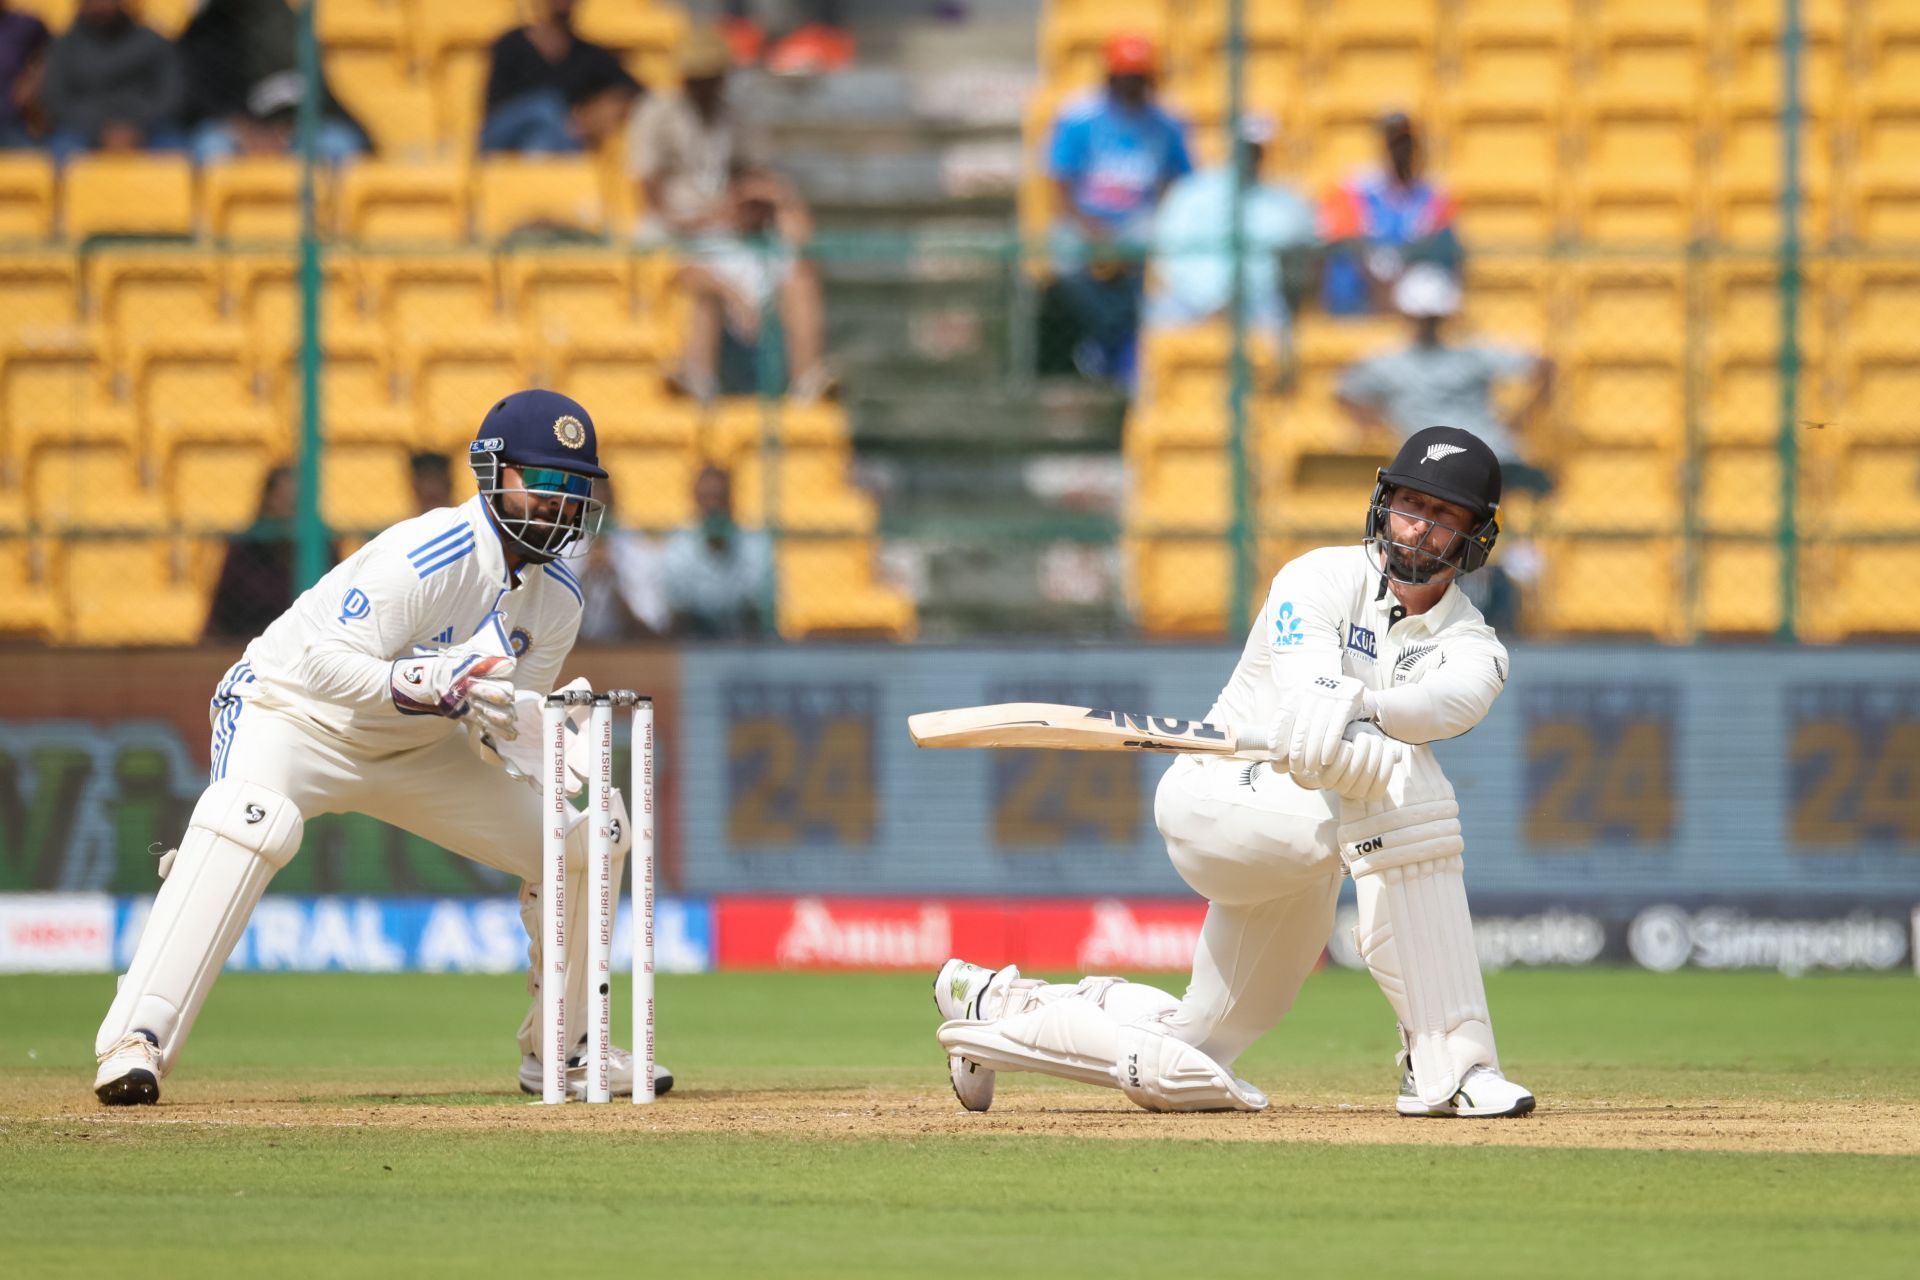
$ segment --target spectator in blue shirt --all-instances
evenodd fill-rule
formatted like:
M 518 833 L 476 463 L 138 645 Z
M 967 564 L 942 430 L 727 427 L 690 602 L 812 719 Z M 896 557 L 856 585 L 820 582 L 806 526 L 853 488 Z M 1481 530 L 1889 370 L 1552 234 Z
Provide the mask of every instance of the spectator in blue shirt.
M 1321 234 L 1330 247 L 1323 281 L 1324 305 L 1330 315 L 1355 315 L 1390 310 L 1393 287 L 1409 262 L 1432 262 L 1457 275 L 1461 266 L 1461 250 L 1454 224 L 1456 204 L 1452 194 L 1424 176 L 1422 151 L 1417 130 L 1408 115 L 1394 111 L 1382 117 L 1379 126 L 1386 165 L 1356 175 L 1332 188 L 1323 203 Z
M 1182 177 L 1168 191 L 1155 220 L 1145 320 L 1149 328 L 1170 328 L 1196 324 L 1228 314 L 1234 281 L 1232 242 L 1234 173 L 1224 164 Z M 1243 199 L 1243 236 L 1242 311 L 1249 329 L 1261 338 L 1279 344 L 1286 330 L 1293 302 L 1309 278 L 1315 241 L 1315 212 L 1304 198 L 1281 183 L 1261 179 L 1261 165 L 1275 130 L 1270 119 L 1248 115 L 1236 130 Z
M 1152 101 L 1157 58 L 1151 40 L 1124 32 L 1109 39 L 1105 49 L 1108 77 L 1105 92 L 1067 105 L 1054 125 L 1047 165 L 1056 188 L 1059 213 L 1050 236 L 1051 263 L 1063 300 L 1083 335 L 1074 357 L 1085 373 L 1125 380 L 1130 378 L 1145 253 L 1155 210 L 1170 183 L 1192 171 L 1182 125 Z

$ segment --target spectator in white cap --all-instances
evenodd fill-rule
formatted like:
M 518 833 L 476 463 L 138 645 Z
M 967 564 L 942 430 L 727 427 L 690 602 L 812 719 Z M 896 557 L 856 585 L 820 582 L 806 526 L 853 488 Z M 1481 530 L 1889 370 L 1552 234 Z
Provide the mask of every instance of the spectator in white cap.
M 1517 439 L 1552 394 L 1553 363 L 1538 353 L 1510 346 L 1446 342 L 1443 329 L 1460 307 L 1461 289 L 1451 272 L 1434 264 L 1416 264 L 1407 268 L 1393 288 L 1394 307 L 1412 322 L 1413 340 L 1407 347 L 1363 359 L 1344 371 L 1338 390 L 1339 403 L 1359 424 L 1390 428 L 1397 442 L 1426 427 L 1442 424 L 1468 430 L 1486 442 L 1498 456 L 1508 490 L 1543 492 L 1551 486 L 1544 472 L 1525 462 Z M 1516 412 L 1504 419 L 1493 397 L 1495 383 L 1509 378 L 1529 378 L 1530 390 Z
M 1195 324 L 1228 314 L 1233 286 L 1232 230 L 1234 175 L 1230 164 L 1220 164 L 1178 179 L 1164 198 L 1154 219 L 1146 315 L 1148 328 L 1171 328 Z M 1272 120 L 1258 115 L 1242 117 L 1233 146 L 1240 166 L 1244 204 L 1242 313 L 1251 331 L 1278 344 L 1288 325 L 1292 305 L 1308 286 L 1315 242 L 1315 214 L 1308 201 L 1281 183 L 1261 178 L 1262 163 L 1275 135 Z

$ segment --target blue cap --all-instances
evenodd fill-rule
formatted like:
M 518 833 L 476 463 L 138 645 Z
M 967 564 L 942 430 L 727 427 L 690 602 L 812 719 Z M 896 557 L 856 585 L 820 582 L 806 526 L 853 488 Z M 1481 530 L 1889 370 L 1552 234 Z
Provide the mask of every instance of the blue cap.
M 543 388 L 517 391 L 496 403 L 486 415 L 470 448 L 470 454 L 494 453 L 507 465 L 552 467 L 604 479 L 608 473 L 598 464 L 596 428 L 584 407 L 567 396 Z

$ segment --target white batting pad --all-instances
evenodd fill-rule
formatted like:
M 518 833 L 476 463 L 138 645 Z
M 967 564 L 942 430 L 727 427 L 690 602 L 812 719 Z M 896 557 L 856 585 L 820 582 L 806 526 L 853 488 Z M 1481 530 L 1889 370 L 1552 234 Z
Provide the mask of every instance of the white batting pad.
M 96 1054 L 104 1054 L 131 1031 L 151 1031 L 161 1048 L 163 1072 L 171 1070 L 214 981 L 238 940 L 271 877 L 298 852 L 304 824 L 302 816 L 288 799 L 260 785 L 235 779 L 215 781 L 196 803 L 187 831 L 143 929 L 133 960 L 96 1037 Z
M 1466 1072 L 1476 1065 L 1499 1067 L 1464 887 L 1461 837 L 1453 791 L 1429 748 L 1418 746 L 1379 802 L 1343 802 L 1339 841 L 1355 883 L 1358 920 L 1355 930 L 1356 946 L 1396 1014 L 1408 1038 L 1416 1088 L 1422 1101 L 1436 1107 L 1452 1098 Z
M 1261 1110 L 1268 1104 L 1265 1096 L 1196 1049 L 1165 1034 L 1156 1022 L 1122 1023 L 1101 1007 L 1087 999 L 1063 998 L 1038 1005 L 1028 1011 L 990 1023 L 955 1021 L 943 1024 L 936 1034 L 947 1052 L 1000 1071 L 1031 1071 L 1123 1091 L 1136 1104 L 1153 1111 Z

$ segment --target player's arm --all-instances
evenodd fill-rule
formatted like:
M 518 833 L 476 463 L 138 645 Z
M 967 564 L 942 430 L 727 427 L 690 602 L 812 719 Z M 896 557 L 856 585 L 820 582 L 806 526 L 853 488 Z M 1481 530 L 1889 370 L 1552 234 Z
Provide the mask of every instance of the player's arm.
M 1340 584 L 1315 557 L 1303 557 L 1287 564 L 1275 577 L 1257 626 L 1264 629 L 1270 657 L 1268 669 L 1280 695 L 1281 722 L 1270 727 L 1270 744 L 1276 758 L 1287 760 L 1289 770 L 1304 779 L 1333 764 L 1341 755 L 1346 728 L 1353 720 L 1366 718 L 1360 702 L 1364 690 L 1360 682 L 1343 674 L 1341 621 L 1345 597 Z
M 1491 638 L 1467 638 L 1445 648 L 1440 661 L 1416 682 L 1383 690 L 1367 690 L 1364 695 L 1367 711 L 1386 735 L 1406 743 L 1419 744 L 1460 736 L 1481 722 L 1504 687 L 1509 662 L 1504 647 Z

